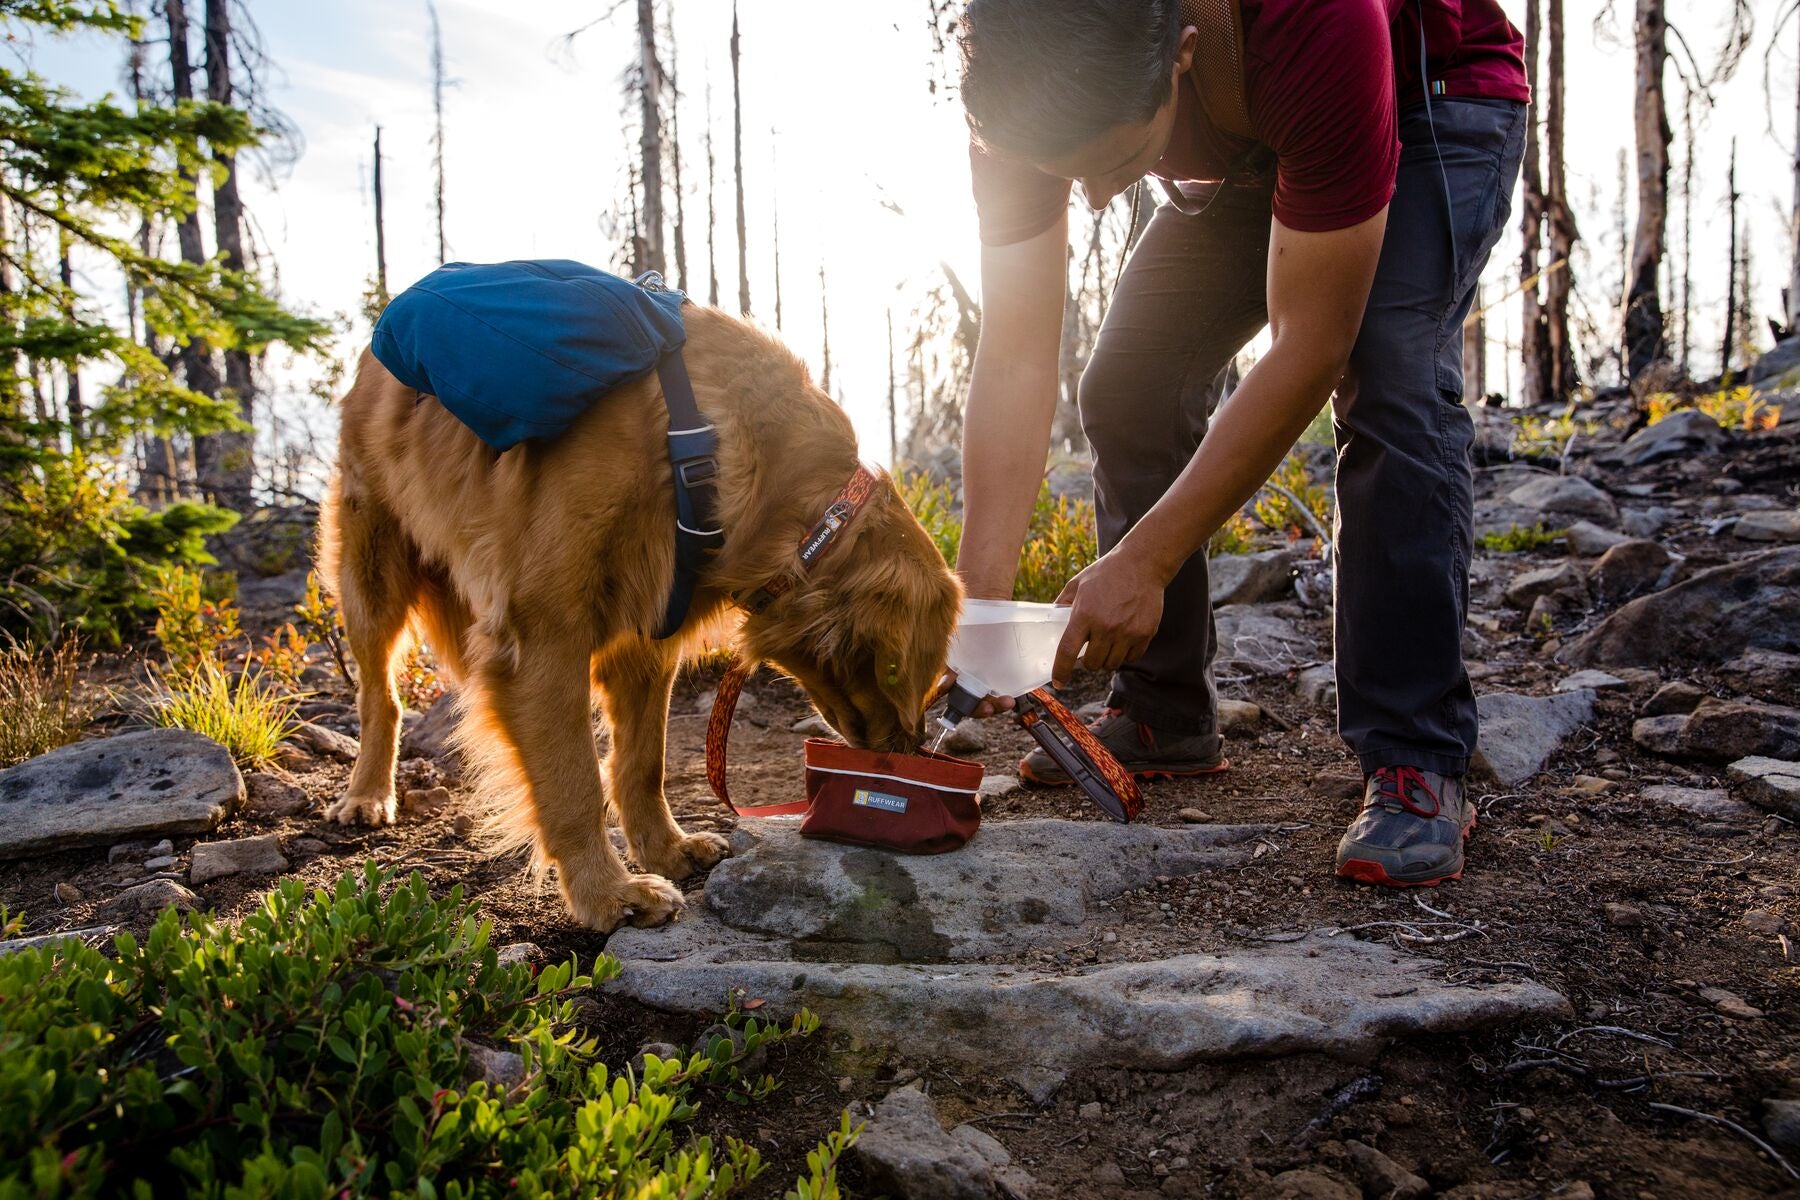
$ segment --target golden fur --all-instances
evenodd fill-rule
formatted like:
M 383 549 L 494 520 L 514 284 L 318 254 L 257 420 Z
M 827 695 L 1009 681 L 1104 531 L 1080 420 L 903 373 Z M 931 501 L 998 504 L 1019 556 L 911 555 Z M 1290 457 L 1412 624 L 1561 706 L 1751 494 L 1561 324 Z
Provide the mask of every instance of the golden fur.
M 687 308 L 686 363 L 701 412 L 718 428 L 720 520 L 727 542 L 706 573 L 680 636 L 653 641 L 672 579 L 674 500 L 666 447 L 667 414 L 654 376 L 620 388 L 592 408 L 561 438 L 496 454 L 435 401 L 401 385 L 366 351 L 343 405 L 339 459 L 321 521 L 321 559 L 358 665 L 362 746 L 345 794 L 327 812 L 337 822 L 391 823 L 400 708 L 392 677 L 411 636 L 423 637 L 459 688 L 462 746 L 503 800 L 494 822 L 502 845 L 531 845 L 538 866 L 554 866 L 571 915 L 595 929 L 666 921 L 684 902 L 670 882 L 715 864 L 728 850 L 718 834 L 682 832 L 662 794 L 667 706 L 683 644 L 732 614 L 729 597 L 799 567 L 798 544 L 857 466 L 854 433 L 844 412 L 812 384 L 802 364 L 774 339 L 715 309 Z M 886 477 L 816 572 L 738 630 L 740 652 L 795 676 L 831 725 L 854 745 L 907 751 L 919 744 L 926 702 L 942 668 L 961 593 L 932 543 Z M 621 821 L 631 857 L 646 874 L 630 874 L 605 835 L 607 799 Z M 601 764 L 590 723 L 596 693 L 610 730 L 610 753 Z

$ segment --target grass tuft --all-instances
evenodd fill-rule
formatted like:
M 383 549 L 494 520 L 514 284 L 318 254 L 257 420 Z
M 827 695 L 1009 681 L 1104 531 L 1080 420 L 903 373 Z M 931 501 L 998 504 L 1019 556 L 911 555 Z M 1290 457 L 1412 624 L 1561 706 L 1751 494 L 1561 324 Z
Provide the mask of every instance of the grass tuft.
M 252 665 L 234 679 L 216 660 L 202 659 L 187 676 L 157 676 L 161 692 L 150 701 L 150 720 L 159 727 L 186 729 L 206 736 L 226 747 L 240 767 L 264 766 L 275 758 L 281 743 L 300 726 L 296 710 L 302 694 L 286 692 Z
M 72 639 L 48 651 L 10 640 L 0 644 L 0 768 L 8 767 L 77 740 L 100 706 L 81 689 L 78 679 L 79 648 Z

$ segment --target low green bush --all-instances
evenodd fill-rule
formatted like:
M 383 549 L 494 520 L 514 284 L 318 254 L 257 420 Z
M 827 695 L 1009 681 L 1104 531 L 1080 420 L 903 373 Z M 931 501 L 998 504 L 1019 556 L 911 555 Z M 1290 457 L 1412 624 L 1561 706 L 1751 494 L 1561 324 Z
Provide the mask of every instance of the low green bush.
M 577 1024 L 571 996 L 618 974 L 617 960 L 603 955 L 583 974 L 574 958 L 534 974 L 524 965 L 502 966 L 460 888 L 433 899 L 419 875 L 397 885 L 372 864 L 309 896 L 299 880 L 284 881 L 234 930 L 201 916 L 162 915 L 142 943 L 127 934 L 116 939 L 116 961 L 79 942 L 0 956 L 0 1200 L 189 1195 L 247 1198 L 566 1196 L 714 1200 L 737 1192 L 765 1168 L 756 1150 L 740 1141 L 683 1135 L 705 1092 L 752 1102 L 774 1089 L 774 1080 L 746 1081 L 739 1065 L 760 1047 L 811 1032 L 817 1022 L 804 1012 L 783 1028 L 729 1014 L 744 1040 L 720 1038 L 685 1062 L 646 1057 L 641 1074 L 609 1072 Z M 787 1195 L 794 1200 L 837 1198 L 836 1162 L 858 1134 L 846 1118 L 808 1158 L 808 1172 Z M 523 1080 L 507 1088 L 469 1079 L 471 1042 L 520 1054 Z
M 1561 540 L 1567 532 L 1563 529 L 1548 529 L 1540 522 L 1528 527 L 1515 524 L 1506 529 L 1482 534 L 1478 540 L 1481 547 L 1489 552 L 1500 553 L 1514 553 L 1536 551 L 1555 544 Z

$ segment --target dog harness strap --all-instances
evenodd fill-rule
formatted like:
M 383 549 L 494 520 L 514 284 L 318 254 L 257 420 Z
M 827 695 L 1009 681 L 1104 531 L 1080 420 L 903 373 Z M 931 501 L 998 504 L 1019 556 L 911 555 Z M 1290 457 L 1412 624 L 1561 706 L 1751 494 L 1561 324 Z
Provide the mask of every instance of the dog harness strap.
M 662 358 L 657 369 L 669 418 L 668 450 L 674 483 L 677 514 L 674 579 L 663 620 L 655 635 L 660 640 L 674 635 L 684 623 L 704 566 L 724 544 L 724 533 L 717 525 L 717 439 L 714 429 L 700 414 L 679 348 Z
M 730 800 L 726 781 L 727 747 L 731 723 L 739 697 L 746 682 L 755 668 L 735 659 L 717 688 L 705 739 L 706 774 L 709 785 L 717 798 L 739 816 L 768 817 L 804 814 L 810 806 L 810 801 L 806 801 L 741 808 Z
M 739 600 L 739 605 L 752 615 L 759 614 L 782 595 L 791 590 L 823 559 L 836 542 L 837 536 L 850 522 L 873 493 L 878 481 L 877 476 L 865 466 L 859 464 L 856 470 L 800 544 L 801 572 L 790 572 L 770 580 L 748 597 Z

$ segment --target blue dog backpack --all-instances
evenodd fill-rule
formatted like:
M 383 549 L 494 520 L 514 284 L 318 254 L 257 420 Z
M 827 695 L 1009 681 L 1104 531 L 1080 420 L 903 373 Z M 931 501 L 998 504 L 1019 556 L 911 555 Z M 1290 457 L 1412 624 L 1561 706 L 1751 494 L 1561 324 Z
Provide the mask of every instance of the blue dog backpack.
M 493 264 L 447 263 L 392 299 L 374 326 L 370 351 L 400 383 L 432 397 L 497 452 L 531 438 L 553 439 L 567 431 L 580 415 L 614 389 L 657 371 L 670 417 L 668 452 L 675 490 L 675 579 L 656 638 L 671 637 L 683 624 L 704 563 L 723 545 L 723 532 L 716 524 L 716 436 L 699 412 L 680 351 L 687 338 L 680 310 L 686 296 L 666 287 L 654 271 L 633 282 L 571 260 L 524 260 Z
M 686 340 L 680 291 L 646 287 L 571 260 L 537 260 L 484 264 L 453 263 L 442 266 L 392 299 L 375 325 L 370 346 L 376 358 L 400 383 L 432 396 L 491 447 L 503 451 L 529 438 L 556 438 L 607 392 L 649 374 Z

